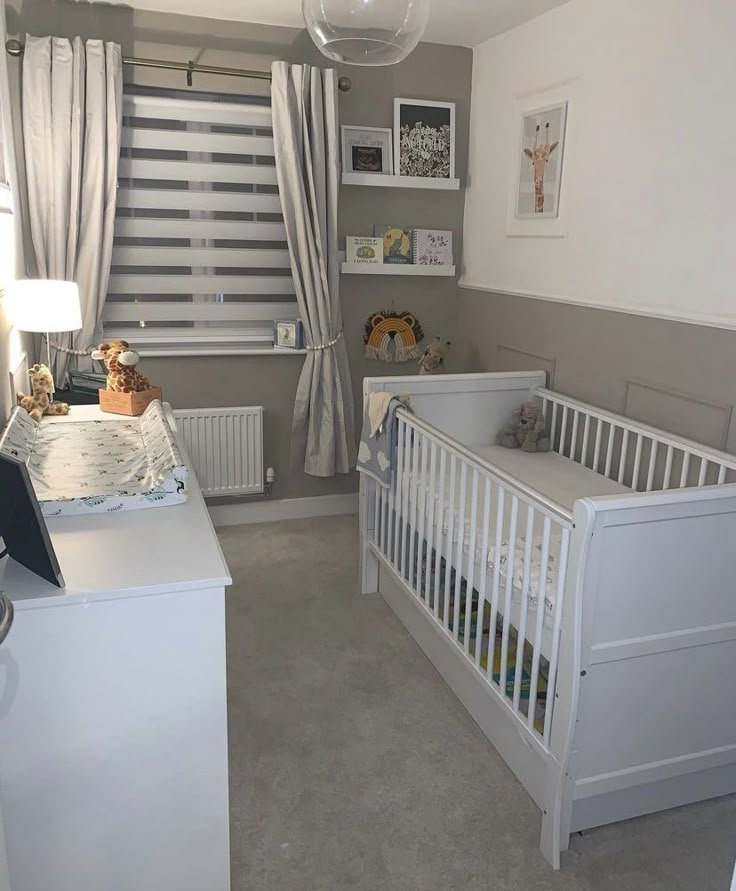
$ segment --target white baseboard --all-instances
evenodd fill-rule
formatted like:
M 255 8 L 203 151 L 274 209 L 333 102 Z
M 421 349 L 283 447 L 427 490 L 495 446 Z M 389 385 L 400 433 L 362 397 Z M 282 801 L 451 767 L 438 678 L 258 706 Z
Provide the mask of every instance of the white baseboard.
M 258 523 L 358 513 L 358 492 L 352 493 L 290 499 L 268 500 L 209 506 L 210 516 L 215 527 L 233 525 Z

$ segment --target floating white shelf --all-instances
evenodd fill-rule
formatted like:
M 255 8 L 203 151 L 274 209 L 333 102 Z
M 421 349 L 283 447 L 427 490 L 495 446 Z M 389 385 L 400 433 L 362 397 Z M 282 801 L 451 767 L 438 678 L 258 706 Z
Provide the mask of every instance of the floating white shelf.
M 387 263 L 381 264 L 363 264 L 344 262 L 342 266 L 342 272 L 346 274 L 424 276 L 437 276 L 454 277 L 456 273 L 456 265 L 446 266 L 435 266 L 408 264 L 404 265 Z
M 439 190 L 460 190 L 460 179 L 445 179 L 426 177 L 417 177 L 362 173 L 342 173 L 342 181 L 343 185 L 352 185 L 382 187 Z

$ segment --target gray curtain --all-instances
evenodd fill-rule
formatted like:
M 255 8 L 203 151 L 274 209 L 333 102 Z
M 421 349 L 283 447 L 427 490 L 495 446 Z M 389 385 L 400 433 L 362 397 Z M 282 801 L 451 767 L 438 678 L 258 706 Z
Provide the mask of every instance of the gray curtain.
M 83 325 L 81 332 L 52 335 L 51 342 L 71 350 L 86 350 L 100 339 L 101 318 L 109 280 L 116 201 L 117 173 L 122 123 L 122 59 L 119 45 L 102 41 L 45 37 L 26 36 L 22 75 L 22 128 L 28 222 L 36 276 L 77 281 L 80 293 Z M 54 379 L 62 382 L 69 363 L 69 352 L 51 349 Z M 92 368 L 91 359 L 82 359 L 83 367 Z
M 272 67 L 272 108 L 276 169 L 298 306 L 304 326 L 308 350 L 296 394 L 292 434 L 292 464 L 313 476 L 326 477 L 349 472 L 355 465 L 355 434 L 351 377 L 343 334 L 340 302 L 337 215 L 339 180 L 339 137 L 336 72 L 309 66 L 275 62 Z
M 28 225 L 27 204 L 25 186 L 25 167 L 22 148 L 22 134 L 20 98 L 20 63 L 8 56 L 4 49 L 8 35 L 6 30 L 5 5 L 0 2 L 0 116 L 2 117 L 4 169 L 3 175 L 10 185 L 13 205 L 15 260 L 15 275 L 20 276 L 24 273 L 32 277 L 36 275 L 33 258 L 26 257 L 25 244 L 30 245 L 30 230 Z M 30 341 L 33 335 L 27 335 Z

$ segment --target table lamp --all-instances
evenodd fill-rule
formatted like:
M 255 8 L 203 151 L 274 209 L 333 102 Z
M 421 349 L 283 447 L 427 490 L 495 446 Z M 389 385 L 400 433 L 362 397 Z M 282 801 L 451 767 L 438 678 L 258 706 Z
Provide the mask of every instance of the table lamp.
M 12 282 L 8 289 L 8 316 L 12 325 L 20 331 L 46 334 L 47 345 L 47 364 L 51 372 L 50 333 L 57 333 L 75 331 L 82 328 L 81 310 L 78 285 L 74 282 L 48 279 L 25 279 Z

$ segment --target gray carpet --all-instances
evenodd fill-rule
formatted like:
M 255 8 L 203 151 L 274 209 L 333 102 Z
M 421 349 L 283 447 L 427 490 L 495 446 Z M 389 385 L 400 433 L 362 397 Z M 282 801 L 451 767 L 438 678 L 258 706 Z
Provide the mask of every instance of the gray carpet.
M 234 890 L 395 889 L 399 891 L 541 889 L 721 891 L 728 888 L 736 854 L 736 797 L 725 798 L 574 835 L 561 872 L 554 873 L 538 851 L 540 815 L 534 804 L 382 599 L 358 594 L 358 532 L 354 516 L 221 529 L 219 536 L 236 583 L 228 594 L 228 658 L 232 873 Z

